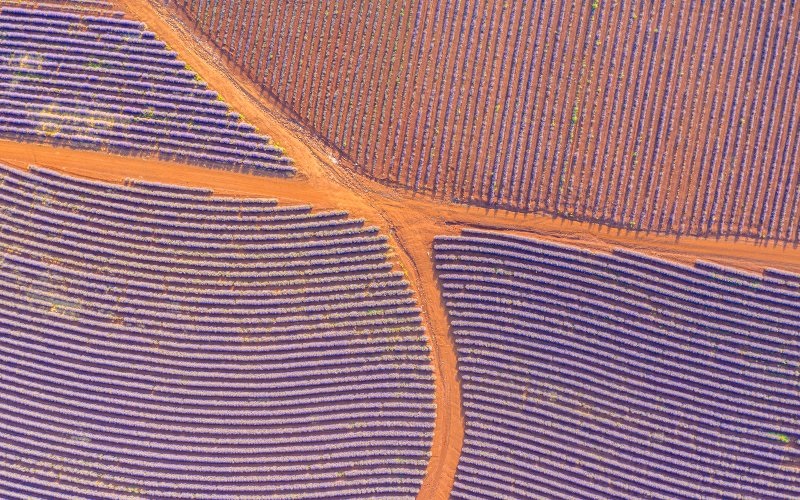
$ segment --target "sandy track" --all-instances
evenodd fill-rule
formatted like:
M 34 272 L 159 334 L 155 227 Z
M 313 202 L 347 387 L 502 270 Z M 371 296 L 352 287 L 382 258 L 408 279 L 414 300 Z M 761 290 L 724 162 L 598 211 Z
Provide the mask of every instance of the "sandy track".
M 597 250 L 606 250 L 619 246 L 683 262 L 702 259 L 751 270 L 775 267 L 800 272 L 800 247 L 772 244 L 768 246 L 747 240 L 716 240 L 637 233 L 550 217 L 440 203 L 383 185 L 359 176 L 337 164 L 323 144 L 285 117 L 244 78 L 237 78 L 228 72 L 211 50 L 185 30 L 160 3 L 147 0 L 117 0 L 118 6 L 132 18 L 141 19 L 248 121 L 275 139 L 297 163 L 300 174 L 295 180 L 259 177 L 168 162 L 47 146 L 0 141 L 0 161 L 21 167 L 34 163 L 82 176 L 116 182 L 129 177 L 185 185 L 212 187 L 218 194 L 276 197 L 284 203 L 311 203 L 318 209 L 342 209 L 379 227 L 389 236 L 397 254 L 397 263 L 412 284 L 422 308 L 432 350 L 437 410 L 431 460 L 418 498 L 449 498 L 464 436 L 464 425 L 454 346 L 448 330 L 448 322 L 438 289 L 431 255 L 433 237 L 438 234 L 456 234 L 464 227 L 478 227 L 505 230 Z

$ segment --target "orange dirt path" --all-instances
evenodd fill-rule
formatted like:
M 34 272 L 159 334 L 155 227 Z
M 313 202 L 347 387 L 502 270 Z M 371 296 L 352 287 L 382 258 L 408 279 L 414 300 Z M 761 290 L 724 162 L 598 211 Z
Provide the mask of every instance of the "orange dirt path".
M 260 177 L 155 160 L 49 146 L 0 141 L 0 161 L 20 167 L 36 164 L 81 176 L 115 182 L 135 178 L 185 185 L 211 187 L 219 194 L 274 197 L 285 203 L 313 204 L 316 210 L 343 209 L 382 229 L 396 251 L 397 263 L 410 281 L 420 303 L 431 346 L 437 409 L 430 463 L 418 498 L 447 499 L 452 487 L 464 436 L 464 423 L 454 344 L 449 334 L 447 318 L 438 289 L 432 256 L 432 237 L 441 234 L 457 234 L 464 226 L 503 230 L 602 251 L 619 246 L 686 263 L 701 259 L 750 270 L 776 267 L 800 273 L 800 247 L 777 244 L 766 245 L 748 240 L 713 240 L 638 233 L 550 217 L 440 203 L 360 177 L 336 162 L 330 150 L 295 123 L 288 119 L 246 79 L 231 74 L 216 57 L 213 50 L 192 36 L 160 3 L 147 0 L 116 0 L 118 7 L 127 12 L 130 18 L 142 20 L 184 60 L 246 120 L 275 139 L 295 161 L 300 175 L 294 179 Z

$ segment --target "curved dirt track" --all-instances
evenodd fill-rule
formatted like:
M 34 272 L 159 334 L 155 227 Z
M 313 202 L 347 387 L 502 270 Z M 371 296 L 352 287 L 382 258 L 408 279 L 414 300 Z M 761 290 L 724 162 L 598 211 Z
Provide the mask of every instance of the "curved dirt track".
M 342 209 L 379 227 L 390 236 L 398 264 L 406 274 L 420 302 L 431 344 L 436 390 L 437 411 L 431 460 L 418 498 L 449 498 L 465 433 L 454 345 L 449 335 L 447 318 L 438 289 L 431 254 L 433 237 L 438 234 L 456 234 L 464 227 L 478 227 L 512 231 L 601 251 L 620 246 L 683 262 L 701 259 L 750 270 L 773 266 L 800 273 L 800 248 L 771 244 L 767 246 L 751 241 L 709 240 L 636 233 L 549 217 L 439 203 L 382 185 L 358 176 L 337 163 L 323 145 L 282 115 L 245 79 L 231 75 L 215 57 L 213 51 L 191 36 L 160 3 L 147 0 L 117 0 L 118 6 L 132 18 L 142 20 L 185 61 L 245 119 L 275 139 L 295 161 L 300 175 L 295 179 L 259 177 L 153 160 L 47 146 L 0 141 L 0 161 L 20 167 L 33 163 L 82 176 L 117 182 L 129 177 L 177 184 L 212 187 L 219 194 L 274 197 L 285 203 L 311 203 L 317 209 Z

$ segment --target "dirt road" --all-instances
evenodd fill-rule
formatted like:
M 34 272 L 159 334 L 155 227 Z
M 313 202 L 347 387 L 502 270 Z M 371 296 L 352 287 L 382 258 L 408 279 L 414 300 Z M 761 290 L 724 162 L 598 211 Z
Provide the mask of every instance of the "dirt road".
M 447 499 L 452 486 L 464 436 L 464 425 L 454 346 L 436 281 L 431 253 L 433 237 L 438 234 L 455 234 L 465 227 L 477 227 L 511 231 L 597 250 L 606 250 L 618 246 L 684 262 L 702 259 L 750 270 L 776 267 L 800 273 L 800 248 L 775 245 L 766 246 L 753 241 L 709 240 L 636 233 L 545 216 L 522 214 L 440 203 L 386 186 L 356 175 L 336 162 L 324 145 L 281 114 L 251 83 L 228 72 L 216 58 L 214 51 L 193 37 L 160 3 L 147 0 L 117 0 L 118 7 L 132 18 L 142 20 L 185 61 L 245 119 L 276 140 L 296 162 L 300 175 L 294 179 L 259 177 L 159 161 L 53 147 L 0 141 L 0 161 L 22 167 L 32 163 L 87 177 L 116 182 L 131 178 L 213 188 L 217 194 L 275 197 L 283 203 L 311 203 L 317 210 L 342 209 L 379 227 L 389 236 L 397 257 L 397 264 L 406 274 L 418 297 L 431 344 L 437 409 L 431 460 L 418 498 Z

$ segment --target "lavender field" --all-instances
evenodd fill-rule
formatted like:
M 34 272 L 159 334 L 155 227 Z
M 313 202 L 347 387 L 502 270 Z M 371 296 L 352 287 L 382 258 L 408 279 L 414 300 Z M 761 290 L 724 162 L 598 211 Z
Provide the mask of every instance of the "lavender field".
M 461 236 L 437 238 L 434 245 L 436 266 L 456 345 L 466 421 L 465 439 L 452 498 L 800 498 L 800 423 L 796 417 L 800 408 L 800 276 L 772 269 L 759 276 L 703 262 L 692 268 L 627 251 L 601 255 L 559 244 L 477 230 L 465 230 Z
M 99 17 L 54 10 L 40 10 L 0 5 L 0 138 L 62 145 L 79 149 L 100 150 L 126 155 L 142 156 L 260 174 L 291 176 L 295 171 L 292 160 L 266 136 L 244 121 L 172 51 L 140 22 L 116 17 Z
M 273 200 L 215 197 L 209 190 L 130 180 L 125 186 L 78 179 L 40 168 L 25 171 L 0 166 L 0 478 L 0 499 L 144 498 L 205 498 L 224 499 L 413 498 L 420 486 L 430 452 L 434 413 L 431 363 L 418 308 L 406 282 L 387 259 L 387 241 L 373 229 L 341 212 L 313 212 L 309 206 L 277 206 Z

